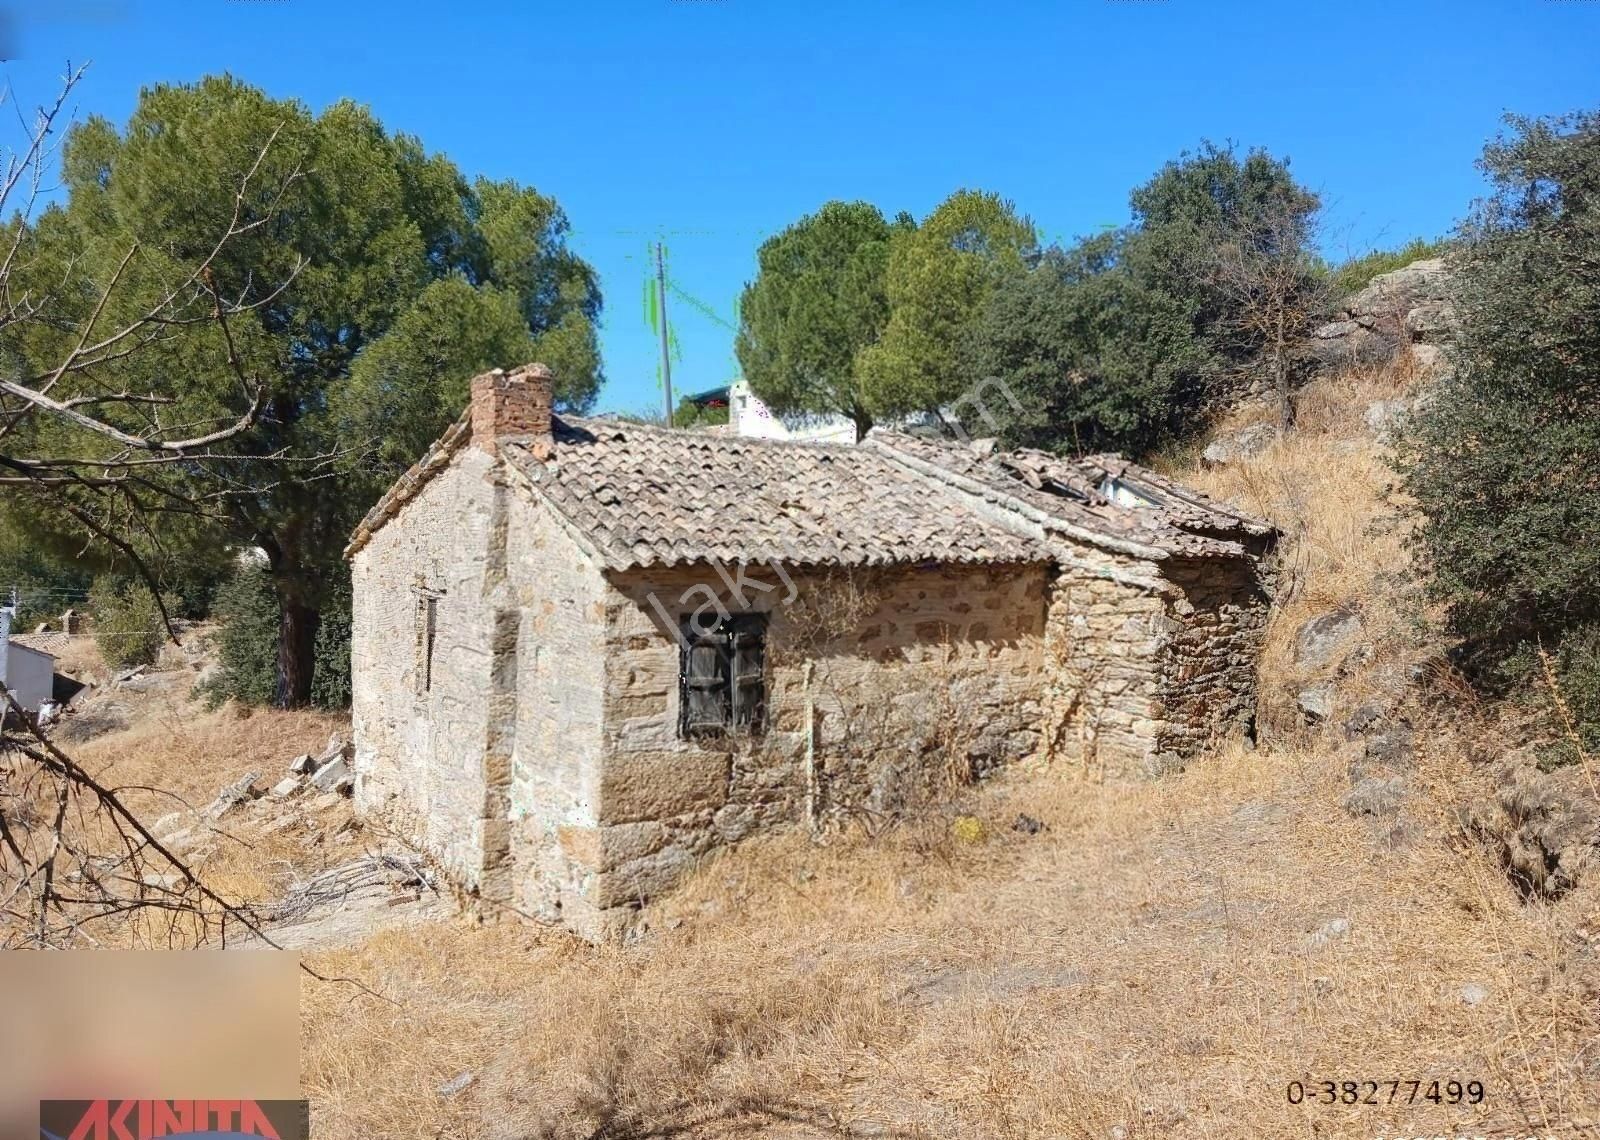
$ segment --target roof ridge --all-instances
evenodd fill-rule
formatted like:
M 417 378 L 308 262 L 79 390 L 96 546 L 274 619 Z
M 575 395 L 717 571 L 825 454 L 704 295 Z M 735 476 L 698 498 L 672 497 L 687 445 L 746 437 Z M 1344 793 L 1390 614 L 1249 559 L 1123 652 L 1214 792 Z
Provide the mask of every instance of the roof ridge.
M 593 425 L 599 425 L 622 432 L 640 432 L 655 436 L 692 441 L 709 441 L 728 446 L 752 446 L 777 450 L 792 448 L 848 453 L 857 450 L 859 444 L 800 438 L 779 438 L 717 434 L 705 431 L 625 420 L 552 414 L 552 420 L 570 429 L 575 426 L 588 429 Z

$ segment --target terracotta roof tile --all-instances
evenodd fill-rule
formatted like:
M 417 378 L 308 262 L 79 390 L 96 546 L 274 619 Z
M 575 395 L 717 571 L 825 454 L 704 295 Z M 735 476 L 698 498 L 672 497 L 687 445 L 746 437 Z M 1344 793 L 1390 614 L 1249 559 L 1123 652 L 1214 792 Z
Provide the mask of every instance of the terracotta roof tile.
M 1008 525 L 973 509 L 957 493 L 934 484 L 875 451 L 852 446 L 723 436 L 608 421 L 556 417 L 552 458 L 543 464 L 513 443 L 502 452 L 585 538 L 610 569 L 718 560 L 734 563 L 778 560 L 800 564 L 874 565 L 928 561 L 959 562 L 1048 561 L 1049 554 L 1021 525 Z
M 1145 557 L 1246 557 L 1251 539 L 1268 539 L 1276 533 L 1270 524 L 1231 511 L 1198 492 L 1179 485 L 1154 472 L 1113 454 L 1074 459 L 1034 450 L 1001 453 L 993 451 L 991 442 L 953 443 L 876 430 L 869 437 L 867 446 L 899 459 L 932 478 L 943 479 L 1006 507 L 1021 507 L 1033 521 L 1075 537 Z
M 958 444 L 875 430 L 862 445 L 759 439 L 606 420 L 552 417 L 553 451 L 546 462 L 515 441 L 502 444 L 501 454 L 529 480 L 609 569 L 671 565 L 697 562 L 874 565 L 935 561 L 964 563 L 1049 561 L 1045 536 L 1053 533 L 1147 559 L 1248 556 L 1276 534 L 1270 524 L 1234 512 L 1203 495 L 1113 454 L 1071 459 L 1036 451 L 996 452 L 991 441 Z M 470 418 L 465 415 L 381 498 L 353 534 L 345 555 L 352 555 L 471 440 Z

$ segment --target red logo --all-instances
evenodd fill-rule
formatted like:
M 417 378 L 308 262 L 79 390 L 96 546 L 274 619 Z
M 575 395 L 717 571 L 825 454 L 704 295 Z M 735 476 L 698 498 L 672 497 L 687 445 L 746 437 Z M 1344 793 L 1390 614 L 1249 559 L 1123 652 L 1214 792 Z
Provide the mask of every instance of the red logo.
M 270 1140 L 309 1140 L 308 1106 L 306 1101 L 207 1100 L 100 1100 L 84 1101 L 44 1101 L 40 1103 L 40 1140 L 145 1140 L 173 1136 L 208 1137 L 261 1137 Z

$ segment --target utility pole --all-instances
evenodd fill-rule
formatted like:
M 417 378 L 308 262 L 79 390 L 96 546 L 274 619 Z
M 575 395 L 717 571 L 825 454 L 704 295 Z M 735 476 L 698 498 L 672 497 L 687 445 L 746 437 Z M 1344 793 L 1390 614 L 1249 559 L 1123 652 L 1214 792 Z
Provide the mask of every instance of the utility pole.
M 672 426 L 674 409 L 672 397 L 669 344 L 666 303 L 666 281 L 664 267 L 664 244 L 658 241 L 656 246 L 657 298 L 661 347 L 661 364 L 664 392 L 665 423 L 668 427 Z

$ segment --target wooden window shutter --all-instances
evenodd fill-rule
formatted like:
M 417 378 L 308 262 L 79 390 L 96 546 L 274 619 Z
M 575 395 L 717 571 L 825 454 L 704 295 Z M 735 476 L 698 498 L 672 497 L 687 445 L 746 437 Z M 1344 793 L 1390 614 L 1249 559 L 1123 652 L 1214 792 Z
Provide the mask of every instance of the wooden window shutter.
M 703 632 L 690 620 L 682 624 L 683 643 L 681 675 L 680 727 L 684 736 L 720 731 L 729 723 L 731 661 L 730 644 L 724 631 Z
M 759 732 L 764 726 L 766 710 L 765 651 L 766 618 L 762 615 L 747 614 L 728 617 L 708 631 L 689 619 L 681 623 L 680 692 L 680 736 L 715 734 L 735 727 Z
M 758 730 L 763 726 L 765 715 L 765 685 L 764 660 L 765 620 L 753 614 L 734 619 L 731 625 L 731 689 L 733 726 Z

